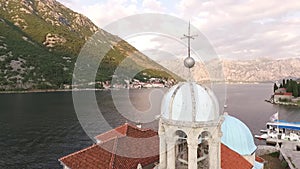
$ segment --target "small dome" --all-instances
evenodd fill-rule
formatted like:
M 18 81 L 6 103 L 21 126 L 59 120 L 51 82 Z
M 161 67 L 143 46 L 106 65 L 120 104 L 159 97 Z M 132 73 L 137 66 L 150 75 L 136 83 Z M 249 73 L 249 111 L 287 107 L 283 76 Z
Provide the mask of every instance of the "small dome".
M 231 149 L 238 153 L 242 155 L 250 155 L 255 151 L 257 147 L 255 146 L 253 137 L 249 129 L 243 122 L 236 118 L 228 115 L 224 115 L 224 121 L 221 128 L 223 134 L 221 140 L 223 144 L 224 144 Z
M 194 82 L 183 82 L 185 83 L 180 83 L 176 85 L 169 89 L 169 90 L 165 95 L 162 102 L 161 112 L 164 119 L 179 121 L 196 122 L 203 122 L 217 120 L 219 117 L 219 107 L 218 102 L 215 96 L 212 91 L 199 85 Z

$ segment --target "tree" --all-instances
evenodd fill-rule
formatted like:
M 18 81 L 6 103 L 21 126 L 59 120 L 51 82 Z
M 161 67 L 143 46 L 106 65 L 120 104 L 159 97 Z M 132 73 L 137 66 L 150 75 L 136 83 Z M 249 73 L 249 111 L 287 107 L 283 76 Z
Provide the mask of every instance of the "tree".
M 294 84 L 292 80 L 288 80 L 286 91 L 289 92 L 293 92 L 293 84 Z
M 283 87 L 288 88 L 289 84 L 289 79 L 287 79 L 286 82 L 285 86 Z
M 275 83 L 274 82 L 273 90 L 274 94 L 275 92 L 278 88 L 277 84 Z
M 299 91 L 298 93 L 298 88 L 297 83 L 293 83 L 292 87 L 293 85 L 293 88 L 292 93 L 294 97 L 298 97 Z
M 103 83 L 101 81 L 100 83 L 96 83 L 95 86 L 96 89 L 104 89 Z
M 284 78 L 283 81 L 282 86 L 285 87 L 286 87 L 286 82 Z
M 280 84 L 279 88 L 283 88 L 283 84 Z
M 298 92 L 298 97 L 300 97 L 300 84 L 297 84 Z

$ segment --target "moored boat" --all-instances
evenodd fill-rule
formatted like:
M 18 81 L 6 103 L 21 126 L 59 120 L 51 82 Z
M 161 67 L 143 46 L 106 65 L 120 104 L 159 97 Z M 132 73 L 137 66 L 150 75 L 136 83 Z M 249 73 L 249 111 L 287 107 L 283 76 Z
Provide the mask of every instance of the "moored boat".
M 262 133 L 267 133 L 269 131 L 267 129 L 263 129 L 259 131 Z
M 255 135 L 255 138 L 262 140 L 265 140 L 269 137 L 268 134 L 263 134 L 261 135 Z
M 260 139 L 266 140 L 269 139 L 283 140 L 292 141 L 296 141 L 300 142 L 300 123 L 298 122 L 289 122 L 282 120 L 274 120 L 276 121 L 266 123 L 267 129 L 260 131 L 265 134 L 259 135 L 255 135 L 255 138 Z

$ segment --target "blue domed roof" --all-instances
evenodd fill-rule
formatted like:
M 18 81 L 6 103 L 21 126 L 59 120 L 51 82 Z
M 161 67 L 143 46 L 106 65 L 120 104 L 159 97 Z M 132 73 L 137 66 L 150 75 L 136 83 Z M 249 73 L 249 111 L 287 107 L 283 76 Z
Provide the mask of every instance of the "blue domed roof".
M 236 118 L 225 114 L 224 118 L 225 118 L 221 128 L 223 135 L 221 139 L 222 143 L 224 144 L 231 149 L 242 155 L 251 155 L 256 149 L 257 148 L 255 144 L 254 145 L 254 140 L 252 134 L 249 129 L 243 122 Z
M 164 119 L 172 120 L 176 121 L 193 122 L 191 121 L 198 122 L 202 122 L 211 121 L 219 119 L 219 105 L 214 93 L 210 90 L 204 87 L 193 82 L 184 82 L 173 86 L 165 95 L 162 101 L 161 112 Z

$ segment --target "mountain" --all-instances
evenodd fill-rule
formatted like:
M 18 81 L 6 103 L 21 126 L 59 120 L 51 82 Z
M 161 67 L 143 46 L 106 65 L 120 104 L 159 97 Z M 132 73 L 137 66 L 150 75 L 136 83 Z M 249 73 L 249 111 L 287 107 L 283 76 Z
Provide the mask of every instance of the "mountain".
M 278 59 L 274 60 L 270 59 L 261 59 L 241 61 L 223 60 L 224 68 L 224 73 L 227 81 L 231 82 L 266 82 L 271 81 L 273 82 L 277 80 L 281 80 L 284 78 L 300 78 L 300 58 L 291 58 L 289 59 Z
M 195 67 L 191 71 L 193 78 L 197 81 L 208 81 L 212 77 L 218 77 L 217 81 L 223 78 L 227 82 L 246 82 L 244 83 L 253 82 L 272 82 L 286 78 L 300 78 L 300 58 L 292 58 L 288 59 L 267 59 L 245 60 L 233 60 L 223 59 L 218 61 L 214 60 L 205 64 L 197 61 Z M 182 77 L 184 77 L 188 74 L 187 70 L 183 66 L 183 60 L 171 60 L 173 61 L 161 62 L 163 66 L 177 74 Z M 222 70 L 218 70 L 219 66 L 222 66 Z M 209 72 L 214 76 L 209 76 Z M 219 74 L 222 73 L 222 75 Z
M 72 84 L 72 74 L 77 57 L 82 47 L 91 36 L 97 32 L 101 34 L 103 45 L 112 47 L 101 63 L 101 70 L 99 69 L 96 77 L 96 81 L 102 81 L 111 80 L 114 71 L 124 59 L 130 58 L 132 62 L 124 67 L 132 70 L 145 69 L 137 75 L 137 78 L 143 79 L 155 76 L 165 78 L 171 78 L 171 73 L 138 51 L 133 47 L 118 37 L 98 28 L 86 17 L 69 9 L 58 2 L 54 0 L 0 0 L 0 90 L 8 90 L 41 89 L 52 88 L 50 89 L 62 88 L 64 84 Z

